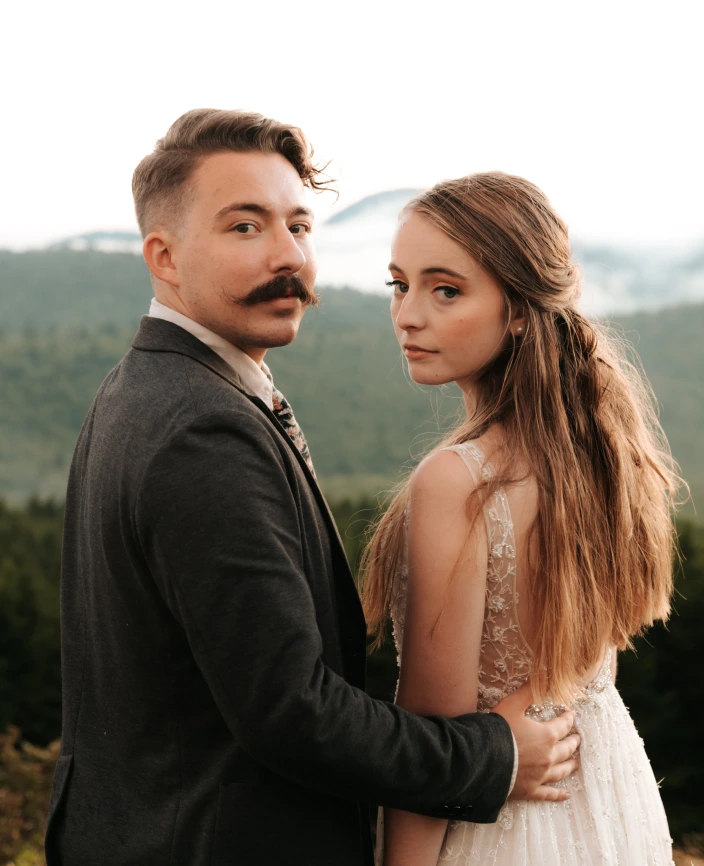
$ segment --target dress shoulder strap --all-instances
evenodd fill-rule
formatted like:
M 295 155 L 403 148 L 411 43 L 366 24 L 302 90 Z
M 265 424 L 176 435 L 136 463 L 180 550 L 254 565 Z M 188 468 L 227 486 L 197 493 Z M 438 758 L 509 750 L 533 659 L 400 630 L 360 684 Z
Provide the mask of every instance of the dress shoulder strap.
M 439 450 L 448 451 L 452 451 L 458 454 L 464 463 L 474 481 L 478 484 L 480 480 L 486 480 L 493 476 L 494 472 L 490 464 L 486 462 L 486 457 L 478 446 L 473 442 L 469 441 L 463 443 L 447 446 Z

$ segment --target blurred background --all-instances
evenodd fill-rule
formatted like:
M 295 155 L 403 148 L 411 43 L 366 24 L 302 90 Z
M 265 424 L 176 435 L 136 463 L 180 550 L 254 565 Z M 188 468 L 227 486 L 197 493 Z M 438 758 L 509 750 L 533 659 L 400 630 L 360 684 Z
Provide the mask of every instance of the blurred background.
M 445 178 L 493 168 L 523 175 L 542 187 L 570 226 L 574 256 L 583 269 L 583 309 L 620 329 L 641 359 L 660 406 L 662 422 L 693 495 L 678 516 L 683 563 L 678 572 L 674 615 L 666 628 L 659 625 L 620 658 L 619 683 L 652 759 L 682 863 L 694 862 L 704 839 L 704 746 L 700 732 L 704 688 L 699 664 L 704 651 L 704 527 L 695 510 L 704 503 L 704 168 L 701 125 L 703 8 L 699 2 L 500 2 L 481 4 L 375 2 L 233 4 L 221 2 L 123 2 L 109 7 L 69 0 L 61 4 L 16 5 L 2 11 L 2 207 L 0 213 L 0 866 L 42 865 L 41 842 L 48 794 L 60 733 L 58 594 L 63 498 L 73 446 L 95 390 L 126 350 L 151 297 L 129 192 L 132 170 L 178 115 L 193 107 L 246 108 L 302 126 L 340 191 L 313 196 L 322 306 L 308 313 L 296 343 L 267 356 L 277 383 L 294 405 L 353 564 L 358 562 L 366 528 L 390 488 L 459 416 L 459 390 L 419 388 L 408 381 L 391 328 L 386 287 L 388 248 L 398 211 L 414 192 Z M 388 646 L 369 658 L 371 693 L 390 700 L 395 683 L 395 652 Z

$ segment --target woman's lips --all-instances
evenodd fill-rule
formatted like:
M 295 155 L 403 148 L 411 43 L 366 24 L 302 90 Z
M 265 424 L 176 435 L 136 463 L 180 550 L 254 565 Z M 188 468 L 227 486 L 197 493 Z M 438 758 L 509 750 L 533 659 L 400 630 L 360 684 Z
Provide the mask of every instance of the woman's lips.
M 438 353 L 437 351 L 429 350 L 413 345 L 408 345 L 403 347 L 403 351 L 406 357 L 411 360 L 421 360 Z

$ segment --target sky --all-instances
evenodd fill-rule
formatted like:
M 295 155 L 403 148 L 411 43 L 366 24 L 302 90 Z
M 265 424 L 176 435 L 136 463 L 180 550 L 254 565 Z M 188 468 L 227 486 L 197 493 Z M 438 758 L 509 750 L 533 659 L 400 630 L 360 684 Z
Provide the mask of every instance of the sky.
M 580 240 L 640 246 L 684 246 L 704 240 L 704 137 L 703 133 L 704 53 L 701 46 L 704 6 L 699 0 L 608 0 L 504 2 L 360 0 L 289 2 L 160 2 L 124 0 L 110 5 L 69 0 L 6 5 L 1 24 L 4 36 L 0 68 L 3 83 L 1 148 L 4 170 L 0 216 L 0 247 L 26 249 L 87 231 L 135 228 L 129 181 L 135 165 L 180 114 L 193 107 L 246 108 L 300 126 L 338 181 L 339 195 L 316 195 L 315 206 L 320 220 L 368 194 L 385 189 L 428 186 L 441 179 L 494 168 L 522 175 L 541 186 Z

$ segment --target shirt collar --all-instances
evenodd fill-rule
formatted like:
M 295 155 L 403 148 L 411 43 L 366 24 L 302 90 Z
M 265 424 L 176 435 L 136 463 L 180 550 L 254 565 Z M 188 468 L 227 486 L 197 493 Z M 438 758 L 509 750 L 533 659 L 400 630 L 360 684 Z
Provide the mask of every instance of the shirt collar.
M 273 409 L 273 384 L 271 374 L 267 366 L 263 361 L 260 366 L 247 354 L 217 334 L 195 321 L 152 298 L 148 315 L 151 317 L 166 320 L 186 330 L 215 352 L 234 370 L 250 393 L 262 400 L 269 409 Z

